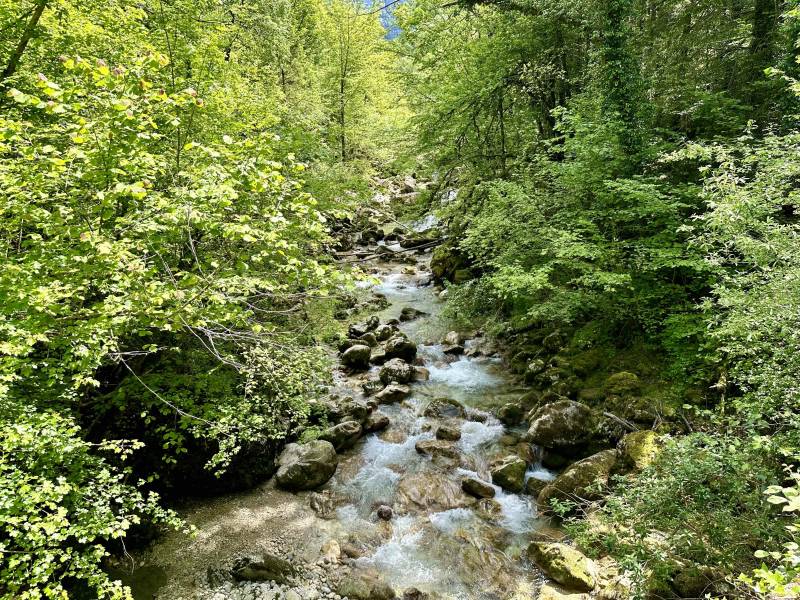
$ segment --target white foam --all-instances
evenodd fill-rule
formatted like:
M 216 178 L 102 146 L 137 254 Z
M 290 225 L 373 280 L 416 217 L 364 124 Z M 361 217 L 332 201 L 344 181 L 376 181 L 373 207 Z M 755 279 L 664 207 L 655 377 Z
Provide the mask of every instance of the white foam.
M 467 524 L 475 519 L 473 512 L 465 508 L 457 508 L 435 513 L 429 515 L 430 521 L 435 528 L 445 533 L 452 535 L 456 533 Z
M 442 383 L 467 390 L 471 390 L 499 385 L 503 382 L 501 378 L 488 371 L 483 364 L 479 364 L 463 357 L 457 361 L 443 366 L 432 365 L 428 367 L 430 372 L 430 381 Z
M 468 421 L 463 424 L 461 430 L 461 438 L 459 442 L 460 447 L 467 453 L 473 453 L 482 447 L 486 447 L 495 442 L 504 434 L 504 426 L 494 419 L 487 419 L 487 423 L 482 423 L 474 421 Z
M 437 580 L 437 566 L 420 553 L 420 544 L 424 532 L 415 526 L 415 518 L 411 516 L 402 516 L 393 520 L 393 532 L 390 540 L 378 548 L 372 556 L 356 559 L 356 564 L 375 567 L 388 576 L 390 580 L 401 587 L 422 583 L 429 583 Z
M 528 470 L 525 475 L 525 481 L 532 478 L 544 481 L 553 481 L 557 476 L 556 474 L 540 465 L 535 465 Z

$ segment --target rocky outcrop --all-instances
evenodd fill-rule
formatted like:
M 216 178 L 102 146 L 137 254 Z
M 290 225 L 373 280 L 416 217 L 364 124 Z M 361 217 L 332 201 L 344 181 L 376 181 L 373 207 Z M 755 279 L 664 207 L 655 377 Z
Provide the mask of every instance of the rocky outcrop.
M 341 356 L 341 361 L 343 365 L 355 370 L 365 370 L 369 368 L 371 354 L 372 351 L 369 345 L 359 343 L 351 346 L 344 351 Z
M 516 493 L 522 492 L 524 488 L 525 473 L 527 469 L 527 465 L 525 461 L 516 456 L 508 456 L 500 463 L 491 469 L 492 479 L 493 483 L 506 490 Z
M 335 473 L 338 463 L 338 459 L 334 447 L 330 442 L 322 440 L 317 440 L 304 444 L 294 443 L 287 445 L 279 457 L 278 462 L 279 468 L 276 474 L 276 481 L 279 486 L 290 491 L 309 490 L 317 488 L 327 482 Z
M 462 488 L 465 492 L 478 498 L 492 498 L 495 496 L 496 492 L 495 488 L 487 482 L 484 481 L 475 477 L 464 477 L 461 482 Z
M 595 563 L 573 547 L 561 543 L 533 542 L 528 546 L 528 554 L 535 564 L 540 567 L 545 574 L 556 582 L 572 590 L 583 592 L 591 591 L 596 586 L 596 568 Z
M 548 506 L 553 498 L 564 500 L 592 500 L 600 497 L 603 489 L 608 485 L 609 475 L 617 462 L 619 455 L 617 451 L 613 449 L 600 452 L 573 464 L 548 485 L 539 493 L 538 502 L 540 506 Z
M 584 443 L 593 437 L 596 425 L 596 415 L 588 406 L 571 400 L 562 400 L 541 406 L 532 416 L 529 429 L 526 436 L 529 441 L 545 448 L 554 449 L 569 449 Z
M 414 376 L 414 371 L 411 365 L 400 359 L 396 358 L 388 361 L 381 369 L 379 376 L 381 381 L 387 385 L 394 383 L 402 384 L 410 382 Z

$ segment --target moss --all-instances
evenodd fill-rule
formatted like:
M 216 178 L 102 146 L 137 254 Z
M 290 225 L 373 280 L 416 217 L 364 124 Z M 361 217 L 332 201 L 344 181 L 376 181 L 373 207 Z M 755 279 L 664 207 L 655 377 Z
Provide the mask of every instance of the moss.
M 638 470 L 642 470 L 651 464 L 659 452 L 658 437 L 654 431 L 648 430 L 643 430 L 630 433 L 621 440 L 618 446 L 626 467 Z
M 591 591 L 596 585 L 594 562 L 589 559 L 576 549 L 560 543 L 532 542 L 528 548 L 528 554 L 537 565 L 553 580 L 571 589 L 579 591 Z
M 632 396 L 637 394 L 641 388 L 641 383 L 637 374 L 625 371 L 622 371 L 609 376 L 604 383 L 603 387 L 606 393 L 610 395 L 627 396 Z

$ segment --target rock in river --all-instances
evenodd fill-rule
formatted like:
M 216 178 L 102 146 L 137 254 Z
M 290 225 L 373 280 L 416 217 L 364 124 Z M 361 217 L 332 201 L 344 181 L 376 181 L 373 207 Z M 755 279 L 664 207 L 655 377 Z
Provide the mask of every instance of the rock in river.
M 389 404 L 398 402 L 404 399 L 410 395 L 410 389 L 407 385 L 392 384 L 388 385 L 375 395 L 375 399 L 382 404 Z
M 400 359 L 395 358 L 387 362 L 380 370 L 380 378 L 383 383 L 387 385 L 391 383 L 408 383 L 412 379 L 414 371 L 411 365 Z
M 394 590 L 385 582 L 377 571 L 371 570 L 356 570 L 341 579 L 336 587 L 336 591 L 339 596 L 346 597 L 352 600 L 393 600 L 396 596 Z
M 345 350 L 341 357 L 342 364 L 350 368 L 358 370 L 365 370 L 369 367 L 372 350 L 368 345 L 360 344 L 356 344 Z
M 461 429 L 457 422 L 451 422 L 440 425 L 437 429 L 435 433 L 436 438 L 440 440 L 457 441 L 461 438 Z
M 397 500 L 400 506 L 408 510 L 417 511 L 436 512 L 469 506 L 476 501 L 464 493 L 459 482 L 451 480 L 441 473 L 431 472 L 422 472 L 406 475 L 400 480 L 397 490 Z
M 508 456 L 499 464 L 492 469 L 492 482 L 504 489 L 516 493 L 523 492 L 525 473 L 527 469 L 527 464 L 517 456 Z
M 345 421 L 334 426 L 328 428 L 320 434 L 319 439 L 328 441 L 332 444 L 337 452 L 346 449 L 351 448 L 358 440 L 362 432 L 362 427 L 360 423 L 351 419 L 350 421 Z
M 467 418 L 466 410 L 462 404 L 455 400 L 447 398 L 436 398 L 427 405 L 423 412 L 423 416 L 437 418 Z
M 338 463 L 338 459 L 334 447 L 330 442 L 322 440 L 317 440 L 304 444 L 293 443 L 286 446 L 278 459 L 279 468 L 276 474 L 276 480 L 279 486 L 290 491 L 308 490 L 316 488 L 327 482 L 335 473 Z
M 491 498 L 495 496 L 496 492 L 495 488 L 487 482 L 485 482 L 475 477 L 465 477 L 462 481 L 462 489 L 469 494 L 470 494 L 479 498 Z
M 398 358 L 412 363 L 417 354 L 417 347 L 415 343 L 402 334 L 396 334 L 389 339 L 385 345 L 385 351 L 387 358 L 391 359 Z

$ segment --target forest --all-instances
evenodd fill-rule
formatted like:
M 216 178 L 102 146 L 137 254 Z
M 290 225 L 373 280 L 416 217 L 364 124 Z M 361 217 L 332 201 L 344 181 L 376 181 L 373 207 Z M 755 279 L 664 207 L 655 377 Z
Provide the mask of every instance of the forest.
M 0 0 L 0 598 L 17 599 L 459 599 L 800 598 L 800 2 L 785 0 Z M 152 590 L 135 577 L 141 564 L 160 573 Z M 170 547 L 189 548 L 195 562 L 178 568 Z M 235 514 L 260 534 L 233 528 Z

